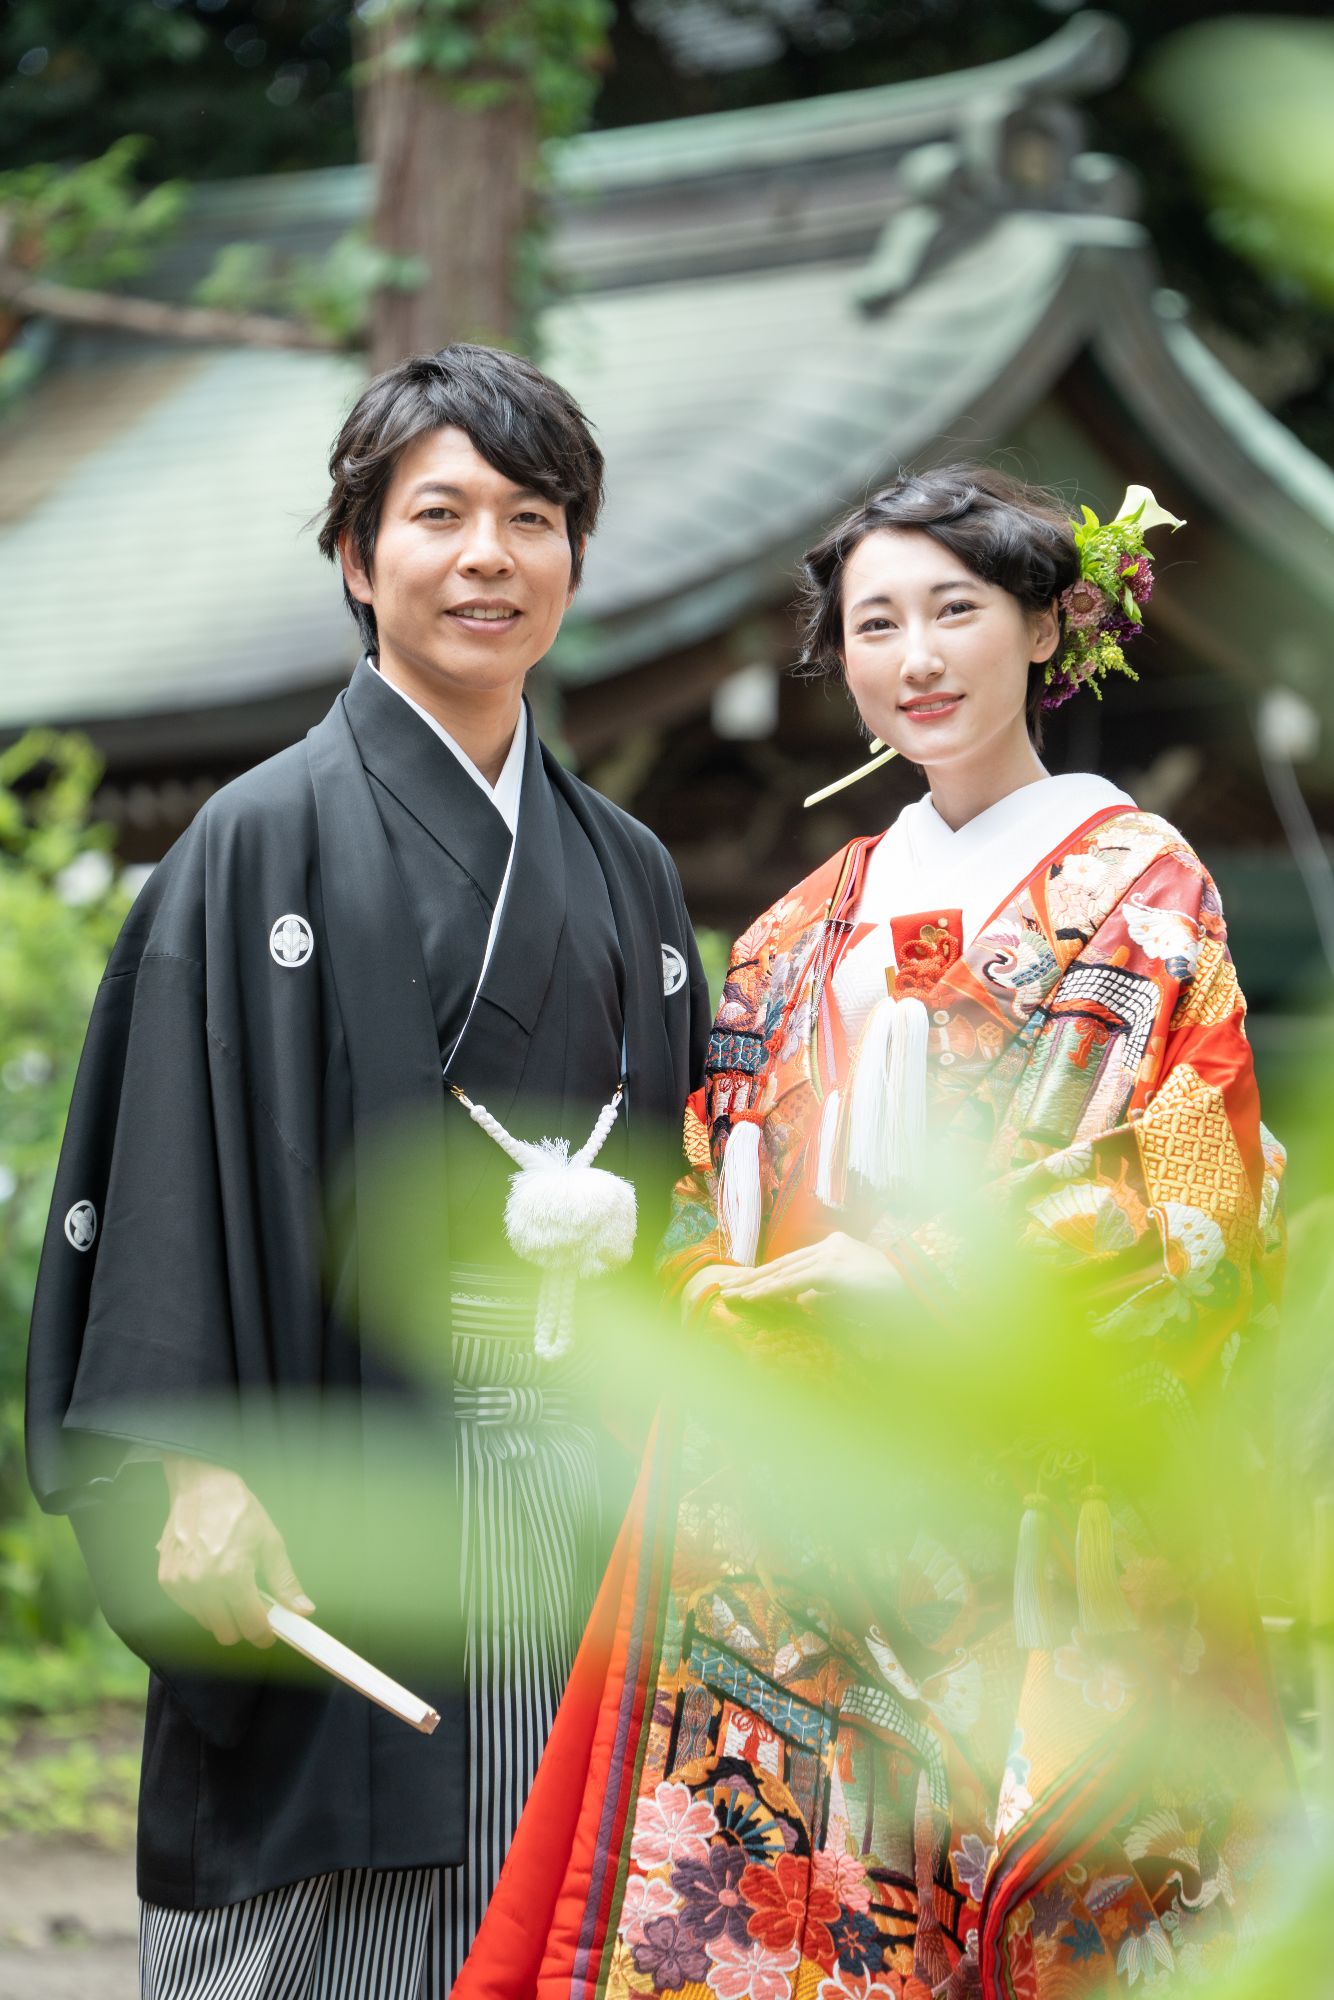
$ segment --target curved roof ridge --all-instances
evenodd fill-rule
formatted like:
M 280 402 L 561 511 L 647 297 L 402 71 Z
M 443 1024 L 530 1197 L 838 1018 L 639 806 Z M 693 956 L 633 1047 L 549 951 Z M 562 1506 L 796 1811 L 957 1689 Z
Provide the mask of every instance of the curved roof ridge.
M 1125 66 L 1129 44 L 1124 26 L 1111 15 L 1087 10 L 1072 17 L 1040 45 L 996 62 L 920 79 L 823 94 L 809 98 L 597 131 L 549 144 L 546 156 L 553 186 L 558 193 L 586 193 L 798 164 L 892 147 L 951 130 L 979 99 L 998 97 L 1018 102 L 1037 96 L 1085 97 L 1113 82 Z

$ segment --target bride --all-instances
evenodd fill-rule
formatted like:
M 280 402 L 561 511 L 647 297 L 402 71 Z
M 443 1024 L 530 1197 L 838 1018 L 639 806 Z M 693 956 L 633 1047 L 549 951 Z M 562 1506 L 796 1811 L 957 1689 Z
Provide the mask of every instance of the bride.
M 457 1996 L 685 1994 L 694 2000 L 910 2000 L 973 1995 L 1079 2000 L 1168 1974 L 1216 1978 L 1273 1885 L 1290 1797 L 1282 1738 L 1221 1496 L 1181 1500 L 1192 1439 L 1216 1438 L 1268 1328 L 1282 1152 L 1261 1123 L 1239 992 L 1215 886 L 1183 836 L 1098 775 L 1048 775 L 1040 758 L 1042 714 L 1121 670 L 1153 585 L 1145 532 L 1178 524 L 1140 487 L 1107 525 L 984 467 L 903 477 L 848 516 L 806 558 L 805 665 L 843 680 L 877 752 L 921 767 L 926 789 L 884 832 L 852 841 L 759 917 L 733 948 L 702 1089 L 691 1102 L 665 1272 L 688 1315 L 675 1398 L 689 1418 L 660 1430 L 498 1892 Z M 866 1485 L 860 1516 L 839 1507 L 841 1424 L 881 1459 L 934 1467 L 918 1487 Z M 810 1422 L 773 1419 L 757 1374 L 803 1348 Z M 1139 1434 L 1126 1464 L 1099 1463 L 1093 1403 L 1115 1379 Z M 1028 1298 L 1063 1299 L 1056 1346 L 1021 1346 Z M 1071 1389 L 1068 1404 L 1038 1377 L 1048 1364 Z

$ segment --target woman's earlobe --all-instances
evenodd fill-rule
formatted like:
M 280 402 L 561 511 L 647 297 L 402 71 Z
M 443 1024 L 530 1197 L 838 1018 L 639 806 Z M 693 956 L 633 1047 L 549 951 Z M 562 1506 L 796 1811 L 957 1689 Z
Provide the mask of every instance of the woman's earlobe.
M 1050 639 L 1049 643 L 1040 638 L 1039 647 L 1045 644 L 1045 650 L 1035 650 L 1031 663 L 1035 665 L 1047 665 L 1060 650 L 1062 635 L 1059 615 L 1054 613 L 1044 613 L 1043 618 L 1044 625 L 1049 617 L 1054 621 L 1048 628 Z

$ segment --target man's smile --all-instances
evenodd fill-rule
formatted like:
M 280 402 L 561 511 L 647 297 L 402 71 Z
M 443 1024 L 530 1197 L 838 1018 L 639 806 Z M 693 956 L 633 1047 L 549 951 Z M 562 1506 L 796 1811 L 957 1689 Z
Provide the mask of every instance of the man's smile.
M 516 606 L 499 599 L 475 598 L 446 608 L 445 615 L 471 628 L 506 626 L 516 621 L 521 614 Z

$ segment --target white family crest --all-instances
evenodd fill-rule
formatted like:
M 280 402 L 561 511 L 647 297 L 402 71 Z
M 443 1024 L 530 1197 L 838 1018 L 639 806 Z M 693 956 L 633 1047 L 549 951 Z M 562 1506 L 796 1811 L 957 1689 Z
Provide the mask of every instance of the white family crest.
M 86 1252 L 91 1248 L 97 1234 L 98 1220 L 95 1207 L 90 1201 L 84 1200 L 72 1205 L 64 1220 L 64 1232 L 68 1241 L 77 1251 Z
M 676 993 L 687 983 L 687 967 L 683 956 L 679 950 L 664 941 L 661 946 L 664 996 L 670 996 Z
M 296 914 L 287 914 L 276 920 L 271 929 L 269 937 L 269 950 L 276 964 L 287 969 L 295 969 L 305 964 L 311 958 L 314 948 L 314 936 L 310 925 L 304 917 Z

